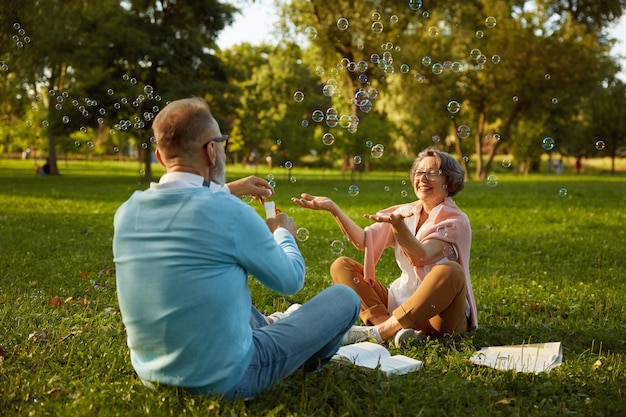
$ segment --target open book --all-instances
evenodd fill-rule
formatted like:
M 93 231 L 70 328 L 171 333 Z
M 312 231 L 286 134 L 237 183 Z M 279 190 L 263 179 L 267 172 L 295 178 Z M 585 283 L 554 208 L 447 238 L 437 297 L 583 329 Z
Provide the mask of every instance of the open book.
M 541 372 L 548 372 L 555 367 L 562 363 L 562 348 L 560 342 L 553 342 L 549 343 L 545 343 L 505 346 L 495 346 L 483 348 L 470 357 L 470 362 L 476 364 L 490 367 L 501 370 L 513 370 L 517 372 L 525 372 L 537 374 Z
M 374 369 L 378 369 L 388 375 L 402 375 L 411 372 L 418 371 L 422 365 L 421 361 L 402 355 L 391 355 L 389 351 L 383 346 L 370 342 L 360 342 L 358 343 L 342 346 L 334 356 L 333 360 L 339 362 L 345 362 L 352 363 L 359 366 Z

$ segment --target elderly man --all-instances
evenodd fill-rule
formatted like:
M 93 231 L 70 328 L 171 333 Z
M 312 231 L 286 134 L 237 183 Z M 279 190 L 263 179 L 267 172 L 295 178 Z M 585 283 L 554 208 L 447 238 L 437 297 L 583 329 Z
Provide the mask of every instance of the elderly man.
M 222 134 L 205 101 L 196 97 L 172 102 L 163 108 L 153 122 L 157 159 L 166 169 L 166 174 L 146 191 L 135 192 L 115 213 L 113 246 L 120 309 L 127 332 L 132 365 L 145 385 L 163 384 L 183 387 L 195 393 L 248 399 L 269 388 L 298 369 L 314 370 L 327 363 L 339 347 L 343 336 L 356 319 L 360 304 L 358 296 L 348 286 L 338 285 L 328 288 L 291 313 L 272 324 L 252 306 L 248 280 L 249 273 L 269 289 L 285 294 L 295 294 L 304 284 L 305 265 L 294 238 L 296 227 L 292 218 L 282 213 L 265 221 L 248 205 L 235 196 L 249 194 L 262 200 L 273 192 L 270 185 L 261 178 L 249 177 L 225 185 L 225 153 L 228 137 Z

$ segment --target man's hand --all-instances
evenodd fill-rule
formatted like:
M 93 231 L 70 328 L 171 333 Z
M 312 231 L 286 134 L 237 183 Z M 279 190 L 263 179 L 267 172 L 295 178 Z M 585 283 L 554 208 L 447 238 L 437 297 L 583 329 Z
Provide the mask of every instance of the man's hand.
M 228 183 L 228 187 L 233 195 L 240 197 L 245 195 L 249 195 L 262 202 L 267 198 L 274 194 L 274 188 L 265 180 L 255 176 L 249 176 Z
M 276 215 L 276 217 L 267 219 L 266 223 L 273 234 L 276 228 L 281 227 L 287 229 L 295 238 L 297 231 L 295 221 L 291 217 L 286 214 L 281 212 Z

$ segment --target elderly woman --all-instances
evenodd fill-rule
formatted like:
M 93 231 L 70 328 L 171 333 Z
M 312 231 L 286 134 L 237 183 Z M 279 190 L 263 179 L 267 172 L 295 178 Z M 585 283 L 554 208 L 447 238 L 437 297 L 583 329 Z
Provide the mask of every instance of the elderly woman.
M 331 275 L 334 283 L 348 285 L 359 294 L 361 301 L 360 317 L 366 326 L 353 326 L 344 338 L 344 343 L 353 343 L 368 339 L 380 342 L 391 340 L 398 346 L 405 340 L 426 335 L 440 336 L 463 333 L 478 325 L 475 301 L 470 280 L 469 265 L 471 230 L 468 218 L 452 199 L 464 186 L 464 172 L 458 162 L 450 155 L 431 146 L 421 152 L 414 162 L 410 174 L 417 201 L 387 208 L 373 215 L 363 216 L 376 222 L 363 229 L 345 214 L 335 202 L 326 197 L 304 194 L 292 200 L 301 207 L 330 212 L 347 238 L 360 250 L 365 251 L 363 265 L 347 257 L 340 257 L 331 265 Z M 380 258 L 384 249 L 392 246 L 401 274 L 388 288 L 375 278 L 375 265 Z

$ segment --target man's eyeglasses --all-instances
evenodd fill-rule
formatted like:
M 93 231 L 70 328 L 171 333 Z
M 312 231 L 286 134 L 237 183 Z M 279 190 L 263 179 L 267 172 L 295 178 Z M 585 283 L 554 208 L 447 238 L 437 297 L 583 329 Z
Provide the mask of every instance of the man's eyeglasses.
M 415 179 L 421 179 L 425 174 L 427 178 L 427 179 L 431 181 L 436 181 L 438 177 L 442 174 L 442 170 L 440 169 L 432 169 L 427 171 L 415 170 L 411 170 L 412 177 L 415 181 Z
M 202 147 L 206 149 L 210 142 L 223 142 L 224 149 L 228 151 L 228 146 L 229 136 L 227 135 L 223 135 L 211 139 L 205 143 Z

